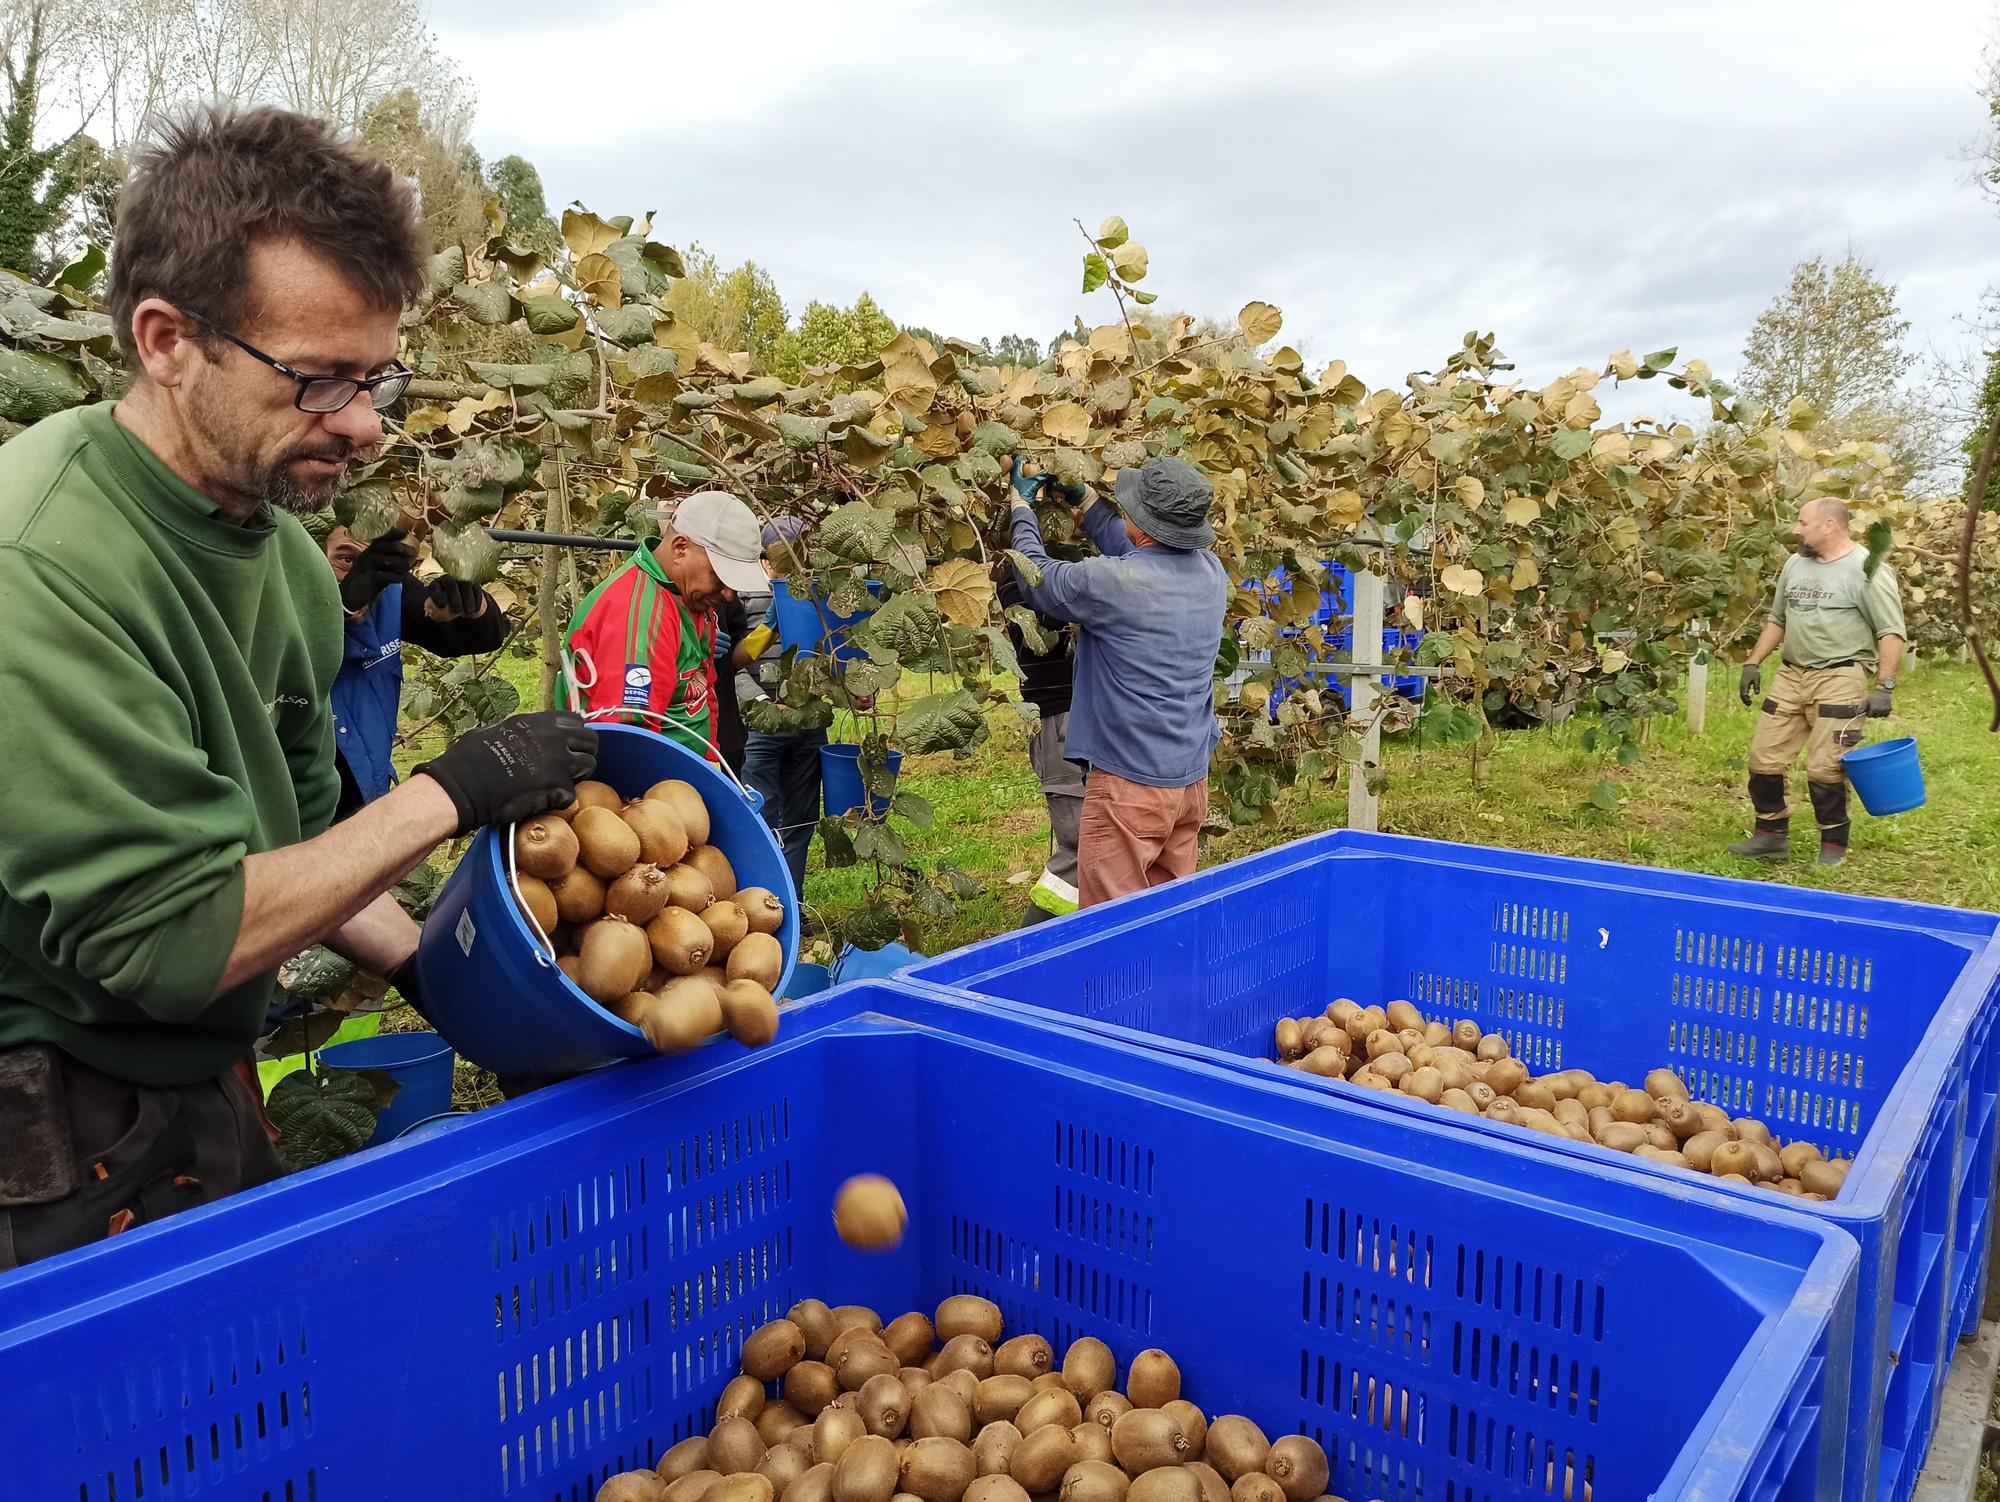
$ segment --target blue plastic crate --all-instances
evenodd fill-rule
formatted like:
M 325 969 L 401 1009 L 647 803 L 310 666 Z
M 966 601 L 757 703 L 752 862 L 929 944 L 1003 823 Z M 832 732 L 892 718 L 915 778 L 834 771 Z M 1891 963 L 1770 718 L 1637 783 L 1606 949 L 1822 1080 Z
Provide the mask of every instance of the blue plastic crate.
M 1402 1116 L 1443 1117 L 1461 1133 L 1532 1141 L 1545 1152 L 1590 1157 L 1676 1197 L 1697 1183 L 1744 1200 L 1769 1200 L 1764 1192 L 1369 1091 L 1348 1092 L 1264 1061 L 1278 1017 L 1311 1014 L 1342 994 L 1368 1003 L 1406 997 L 1428 1011 L 1475 1018 L 1539 1073 L 1580 1065 L 1605 1078 L 1637 1079 L 1650 1067 L 1674 1066 L 1697 1098 L 1767 1120 L 1774 1132 L 1856 1160 L 1840 1199 L 1804 1209 L 1854 1235 L 1863 1250 L 1847 1494 L 1859 1502 L 1908 1497 L 1926 1452 L 1955 1339 L 1972 1332 L 1984 1276 L 2000 1065 L 2000 917 L 1596 862 L 1336 830 L 1039 928 L 973 945 L 906 971 L 912 979 L 1030 1006 L 1039 1015 L 1249 1071 L 1319 1099 L 1339 1094 Z
M 6 1496 L 39 1499 L 524 1499 L 587 1502 L 603 1479 L 708 1426 L 747 1333 L 805 1296 L 868 1303 L 889 1315 L 969 1290 L 996 1300 L 1013 1330 L 1105 1338 L 1123 1361 L 1154 1344 L 1174 1352 L 1192 1401 L 1327 1444 L 1337 1494 L 1402 1502 L 1548 1502 L 1572 1465 L 1600 1499 L 1809 1499 L 1836 1495 L 1856 1252 L 1848 1238 L 1779 1206 L 1744 1206 L 1696 1189 L 1664 1219 L 1658 1198 L 1605 1169 L 1366 1110 L 1328 1106 L 1218 1070 L 862 982 L 788 1010 L 778 1042 L 755 1054 L 721 1041 L 679 1058 L 618 1066 L 483 1113 L 434 1138 L 382 1149 L 0 1279 Z M 913 1219 L 899 1252 L 858 1255 L 831 1235 L 834 1187 L 857 1171 L 885 1172 L 903 1188 Z

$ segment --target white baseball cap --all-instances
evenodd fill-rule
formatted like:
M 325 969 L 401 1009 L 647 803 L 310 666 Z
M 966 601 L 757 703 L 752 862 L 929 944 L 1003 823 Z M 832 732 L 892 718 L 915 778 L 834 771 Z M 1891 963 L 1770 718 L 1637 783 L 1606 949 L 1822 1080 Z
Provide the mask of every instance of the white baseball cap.
M 688 495 L 673 508 L 661 507 L 654 511 L 655 518 L 704 550 L 718 579 L 738 594 L 768 592 L 771 581 L 763 566 L 759 522 L 749 507 L 737 497 L 721 491 L 709 490 Z

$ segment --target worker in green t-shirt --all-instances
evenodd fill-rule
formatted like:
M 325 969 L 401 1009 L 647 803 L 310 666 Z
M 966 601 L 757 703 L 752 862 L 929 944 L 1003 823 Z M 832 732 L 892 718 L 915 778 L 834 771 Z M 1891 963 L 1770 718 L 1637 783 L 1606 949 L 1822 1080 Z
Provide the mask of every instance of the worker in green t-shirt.
M 0 1270 L 102 1238 L 263 1182 L 279 1173 L 248 1063 L 284 960 L 322 942 L 418 1001 L 409 965 L 419 933 L 389 891 L 443 839 L 566 805 L 595 764 L 595 735 L 572 715 L 524 715 L 470 734 L 340 824 L 329 690 L 342 661 L 342 605 L 326 558 L 295 514 L 318 511 L 385 436 L 379 410 L 400 398 L 412 376 L 396 359 L 400 310 L 423 287 L 427 248 L 408 190 L 381 164 L 316 119 L 262 109 L 197 113 L 136 157 L 121 202 L 108 301 L 132 386 L 119 403 L 63 410 L 0 447 L 0 768 Z
M 1904 646 L 1905 627 L 1896 577 L 1885 561 L 1870 568 L 1867 551 L 1851 539 L 1849 507 L 1839 499 L 1824 496 L 1804 503 L 1794 528 L 1798 552 L 1784 564 L 1764 627 L 1739 675 L 1741 701 L 1749 706 L 1761 685 L 1761 663 L 1782 646 L 1782 664 L 1763 703 L 1749 751 L 1749 790 L 1756 821 L 1753 835 L 1728 847 L 1729 854 L 1778 861 L 1789 854 L 1786 778 L 1801 748 L 1806 750 L 1808 786 L 1821 836 L 1818 865 L 1833 866 L 1845 859 L 1850 833 L 1847 780 L 1840 756 L 1861 743 L 1861 718 L 1888 716 Z

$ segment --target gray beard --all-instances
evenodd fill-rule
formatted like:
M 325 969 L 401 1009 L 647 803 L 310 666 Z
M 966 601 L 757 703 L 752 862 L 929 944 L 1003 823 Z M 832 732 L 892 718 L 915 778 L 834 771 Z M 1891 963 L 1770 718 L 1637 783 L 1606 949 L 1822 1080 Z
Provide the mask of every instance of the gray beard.
M 339 492 L 341 486 L 338 480 L 326 486 L 323 494 L 316 494 L 296 483 L 287 464 L 280 464 L 266 479 L 262 489 L 263 502 L 272 508 L 297 516 L 312 515 L 324 510 Z

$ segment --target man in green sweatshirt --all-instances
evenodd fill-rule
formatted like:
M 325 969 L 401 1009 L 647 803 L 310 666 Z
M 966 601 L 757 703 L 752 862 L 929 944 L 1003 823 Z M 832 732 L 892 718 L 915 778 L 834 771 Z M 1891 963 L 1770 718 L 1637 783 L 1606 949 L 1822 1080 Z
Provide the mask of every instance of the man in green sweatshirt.
M 64 411 L 0 448 L 0 768 L 0 1270 L 262 1182 L 278 1173 L 256 1099 L 241 1074 L 284 960 L 321 941 L 378 974 L 400 976 L 418 936 L 388 891 L 443 838 L 562 805 L 594 766 L 594 735 L 571 716 L 524 716 L 463 739 L 392 792 L 339 825 L 328 691 L 342 659 L 341 608 L 324 557 L 292 512 L 317 510 L 384 436 L 379 414 L 409 383 L 395 357 L 399 311 L 421 286 L 422 247 L 409 196 L 389 172 L 315 120 L 264 109 L 196 115 L 138 158 L 122 201 L 109 300 L 133 385 L 120 403 Z

